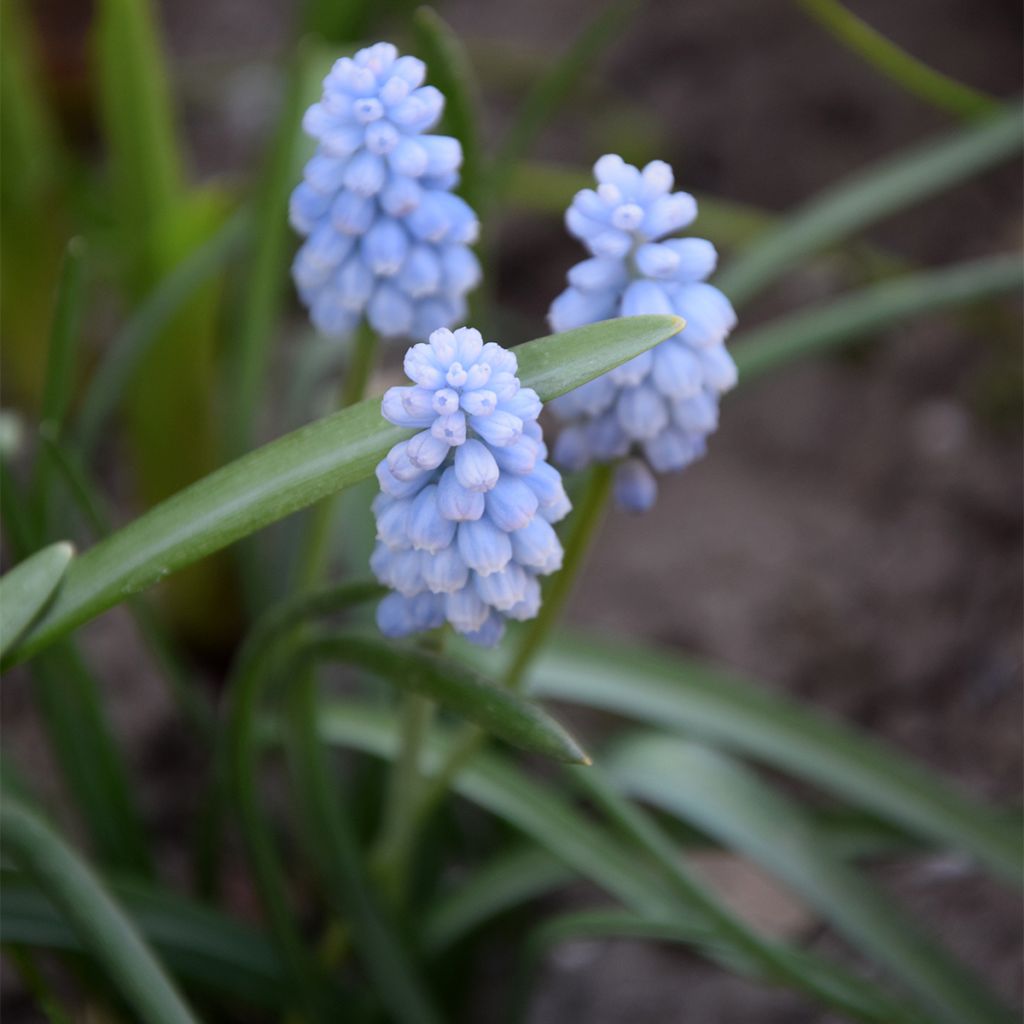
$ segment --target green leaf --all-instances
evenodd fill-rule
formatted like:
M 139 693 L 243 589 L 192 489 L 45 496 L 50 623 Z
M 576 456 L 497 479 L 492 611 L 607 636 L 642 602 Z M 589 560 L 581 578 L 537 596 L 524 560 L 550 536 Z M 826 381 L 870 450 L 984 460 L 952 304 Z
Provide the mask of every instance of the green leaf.
M 109 156 L 113 203 L 122 237 L 122 252 L 134 291 L 146 286 L 160 269 L 164 227 L 181 192 L 182 174 L 168 84 L 151 0 L 99 0 L 96 16 L 95 45 L 100 107 Z
M 4 794 L 0 807 L 0 841 L 10 859 L 31 878 L 64 915 L 82 943 L 99 961 L 128 1004 L 145 1024 L 195 1024 L 195 1018 L 148 945 L 90 869 L 40 817 L 10 794 Z
M 1004 107 L 998 115 L 944 138 L 919 145 L 860 171 L 831 187 L 783 221 L 716 276 L 715 283 L 737 304 L 747 302 L 801 261 L 877 221 L 950 188 L 976 174 L 1015 156 L 1024 140 L 1024 122 L 1019 105 Z
M 800 808 L 724 755 L 678 738 L 653 733 L 624 740 L 605 761 L 609 775 L 622 789 L 700 827 L 734 849 L 757 862 L 818 911 L 867 956 L 886 967 L 939 1019 L 955 1024 L 1008 1021 L 1014 1019 L 967 969 L 958 963 L 913 927 L 885 896 L 855 870 L 831 855 Z
M 256 416 L 264 403 L 267 371 L 274 331 L 282 309 L 288 277 L 287 267 L 292 241 L 287 212 L 290 189 L 298 176 L 296 166 L 302 147 L 302 110 L 307 104 L 308 68 L 317 58 L 307 42 L 301 45 L 287 72 L 284 94 L 275 134 L 265 159 L 265 166 L 254 200 L 252 235 L 233 317 L 236 325 L 228 358 L 230 372 L 223 393 L 229 454 L 236 456 L 251 447 Z
M 350 922 L 354 941 L 379 1000 L 397 1020 L 409 1024 L 431 1024 L 440 1020 L 419 972 L 395 927 L 379 904 L 362 859 L 357 838 L 338 798 L 338 784 L 317 729 L 317 688 L 314 674 L 303 671 L 291 685 L 288 750 L 307 846 L 340 919 Z
M 21 661 L 64 633 L 177 570 L 277 520 L 370 475 L 392 445 L 412 433 L 390 425 L 381 417 L 379 399 L 372 398 L 311 424 L 240 458 L 168 499 L 77 558 L 57 598 L 14 654 Z M 683 327 L 678 317 L 648 316 L 608 321 L 531 342 L 516 348 L 522 384 L 535 388 L 545 401 L 581 385 L 674 335 Z
M 427 64 L 429 81 L 438 87 L 445 97 L 444 126 L 461 143 L 463 157 L 458 192 L 474 207 L 478 202 L 483 159 L 478 126 L 480 101 L 478 85 L 466 50 L 458 36 L 433 8 L 424 6 L 417 9 L 413 17 L 413 26 L 418 49 Z
M 250 219 L 245 213 L 239 213 L 225 223 L 210 238 L 194 249 L 154 287 L 125 324 L 114 336 L 93 376 L 85 395 L 76 422 L 74 442 L 85 457 L 89 456 L 101 439 L 112 415 L 119 405 L 133 376 L 164 331 L 183 308 L 222 268 L 250 232 Z
M 566 730 L 538 706 L 500 687 L 457 660 L 417 648 L 401 646 L 380 637 L 333 633 L 307 639 L 297 647 L 289 660 L 304 662 L 334 661 L 361 668 L 402 689 L 434 700 L 498 738 L 514 746 L 566 763 L 587 764 L 590 760 Z
M 75 376 L 75 356 L 82 311 L 85 244 L 81 238 L 73 238 L 66 248 L 54 305 L 54 314 L 49 341 L 47 369 L 42 408 L 42 420 L 50 422 L 57 428 L 63 423 L 71 400 Z
M 498 198 L 503 197 L 514 167 L 528 152 L 547 123 L 571 94 L 585 74 L 593 69 L 604 49 L 620 36 L 638 6 L 637 0 L 611 0 L 580 34 L 560 58 L 552 62 L 546 73 L 540 76 L 521 106 L 518 115 L 507 133 L 493 162 L 493 168 L 488 188 L 491 195 Z
M 5 653 L 39 614 L 54 594 L 75 554 L 75 549 L 71 543 L 64 541 L 46 547 L 20 563 L 0 578 L 0 654 Z
M 137 883 L 112 883 L 109 889 L 133 924 L 182 984 L 210 994 L 274 1010 L 283 1008 L 283 975 L 269 941 L 260 933 L 220 913 L 186 900 L 180 893 L 167 892 Z M 87 949 L 74 929 L 37 887 L 28 883 L 20 872 L 5 872 L 2 876 L 3 901 L 0 905 L 0 942 L 77 953 Z
M 478 754 L 453 781 L 454 789 L 462 796 L 519 829 L 546 850 L 645 919 L 679 925 L 692 921 L 691 942 L 706 956 L 730 969 L 766 980 L 749 958 L 702 918 L 697 919 L 693 905 L 679 897 L 678 891 L 656 872 L 641 870 L 636 848 L 623 843 L 576 810 L 572 804 L 546 786 L 535 781 L 492 752 Z M 382 713 L 348 702 L 322 704 L 318 722 L 324 740 L 389 758 L 396 755 L 397 737 L 393 722 Z M 818 993 L 833 993 L 827 1002 L 848 1011 L 852 1009 L 844 994 L 858 991 L 860 1007 L 892 1005 L 867 979 L 856 979 L 820 957 L 779 946 Z M 452 740 L 435 730 L 427 748 L 426 770 L 435 772 L 452 749 Z M 863 1019 L 892 1024 L 892 1015 L 864 1013 Z
M 531 669 L 526 693 L 601 708 L 703 740 L 753 758 L 833 792 L 930 841 L 968 852 L 1008 881 L 1019 882 L 1021 871 L 1020 839 L 1015 829 L 976 799 L 968 799 L 913 762 L 867 736 L 770 691 L 765 685 L 750 683 L 695 660 L 671 656 L 648 647 L 580 635 L 552 640 Z
M 526 996 L 546 954 L 562 943 L 584 939 L 628 938 L 693 945 L 700 942 L 700 933 L 690 921 L 656 921 L 628 911 L 600 909 L 572 912 L 547 920 L 533 931 L 526 942 L 519 973 L 520 1006 L 526 1010 Z M 864 1020 L 895 1022 L 916 1019 L 884 993 L 837 969 L 832 971 L 827 963 L 798 950 L 787 950 L 787 957 L 794 970 L 813 968 L 814 975 L 829 996 L 829 1002 L 850 1016 Z
M 838 40 L 904 89 L 940 109 L 966 119 L 976 119 L 990 115 L 1000 108 L 996 100 L 933 69 L 908 53 L 843 6 L 838 0 L 798 0 L 804 10 Z
M 572 880 L 573 872 L 564 864 L 542 849 L 532 846 L 522 846 L 507 852 L 501 852 L 467 879 L 462 879 L 431 905 L 422 924 L 422 941 L 429 952 L 435 954 L 445 951 L 484 922 L 508 909 L 562 887 Z
M 983 259 L 938 270 L 905 276 L 869 287 L 816 308 L 807 309 L 742 333 L 733 352 L 742 384 L 803 357 L 830 350 L 886 328 L 908 317 L 926 315 L 1000 294 L 1018 292 L 1024 282 L 1024 266 L 1020 253 Z

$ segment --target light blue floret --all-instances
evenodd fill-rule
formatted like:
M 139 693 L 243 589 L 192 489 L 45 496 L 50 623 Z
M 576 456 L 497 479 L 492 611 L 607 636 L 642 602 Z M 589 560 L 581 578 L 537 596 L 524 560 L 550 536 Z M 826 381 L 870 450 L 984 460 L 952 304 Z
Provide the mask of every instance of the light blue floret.
M 553 330 L 562 331 L 612 317 L 647 314 L 680 314 L 688 323 L 683 333 L 551 403 L 555 414 L 566 424 L 555 444 L 555 461 L 566 470 L 582 469 L 593 462 L 619 460 L 615 486 L 616 502 L 627 510 L 641 512 L 653 506 L 658 488 L 653 474 L 679 470 L 706 453 L 706 436 L 717 428 L 719 396 L 736 384 L 736 366 L 723 344 L 737 320 L 727 296 L 704 280 L 714 271 L 717 255 L 711 242 L 696 238 L 664 238 L 688 226 L 697 215 L 697 202 L 686 192 L 672 192 L 674 174 L 666 163 L 654 160 L 641 170 L 610 154 L 595 163 L 596 188 L 579 191 L 565 215 L 567 228 L 592 254 L 569 271 L 567 288 L 552 303 L 548 317 Z
M 383 397 L 382 413 L 391 423 L 418 431 L 408 440 L 397 443 L 376 469 L 382 492 L 374 502 L 378 539 L 370 564 L 378 579 L 393 590 L 378 606 L 377 622 L 384 635 L 397 637 L 435 628 L 446 621 L 476 644 L 491 645 L 499 641 L 507 618 L 523 620 L 535 617 L 540 605 L 540 576 L 560 569 L 563 552 L 552 525 L 571 510 L 559 473 L 549 462 L 538 420 L 542 405 L 536 392 L 519 384 L 516 356 L 495 343 L 484 343 L 478 330 L 434 330 L 428 343 L 418 343 L 407 351 L 404 366 L 412 385 L 390 388 Z
M 478 237 L 476 213 L 453 192 L 463 157 L 458 139 L 424 133 L 439 121 L 445 99 L 435 87 L 423 85 L 426 67 L 417 57 L 400 56 L 392 44 L 379 43 L 337 61 L 324 81 L 322 99 L 307 110 L 302 126 L 319 144 L 291 198 L 290 214 L 293 227 L 306 238 L 293 263 L 294 281 L 316 327 L 327 336 L 349 335 L 364 315 L 378 334 L 425 339 L 436 328 L 452 324 L 465 317 L 465 295 L 480 281 L 480 265 L 469 247 Z

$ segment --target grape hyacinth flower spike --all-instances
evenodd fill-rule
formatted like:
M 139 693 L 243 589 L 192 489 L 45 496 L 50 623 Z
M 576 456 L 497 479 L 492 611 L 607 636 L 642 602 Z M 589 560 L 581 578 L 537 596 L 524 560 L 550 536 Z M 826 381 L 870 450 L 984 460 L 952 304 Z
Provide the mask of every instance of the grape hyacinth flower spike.
M 549 464 L 538 418 L 542 403 L 534 390 L 520 386 L 515 355 L 494 342 L 484 343 L 477 329 L 434 330 L 428 343 L 415 344 L 406 354 L 404 366 L 412 386 L 391 387 L 384 395 L 381 413 L 396 426 L 419 429 L 414 436 L 395 445 L 375 471 L 382 491 L 374 501 L 378 540 L 370 564 L 378 579 L 393 590 L 378 606 L 377 622 L 384 635 L 396 637 L 437 628 L 446 621 L 472 642 L 488 646 L 500 640 L 506 619 L 533 619 L 540 607 L 539 577 L 560 569 L 563 551 L 552 525 L 571 510 L 559 472 Z
M 465 296 L 480 280 L 480 265 L 469 247 L 478 237 L 478 221 L 472 209 L 453 192 L 462 160 L 461 144 L 454 138 L 426 133 L 441 117 L 445 99 L 435 87 L 422 85 L 427 71 L 422 60 L 400 55 L 393 45 L 381 42 L 338 60 L 323 82 L 323 96 L 306 111 L 302 127 L 319 144 L 290 200 L 290 222 L 306 238 L 293 263 L 293 279 L 315 326 L 325 335 L 342 337 L 352 332 L 363 316 L 380 336 L 425 339 L 433 329 L 457 322 L 465 316 Z
M 578 192 L 566 214 L 566 227 L 592 254 L 568 272 L 569 287 L 554 300 L 549 311 L 550 326 L 556 333 L 612 317 L 646 314 L 677 314 L 687 322 L 683 332 L 550 404 L 565 425 L 554 446 L 555 461 L 566 470 L 582 469 L 593 462 L 618 461 L 615 482 L 616 503 L 638 513 L 652 507 L 658 493 L 654 472 L 678 471 L 706 453 L 706 437 L 717 428 L 720 395 L 736 384 L 737 369 L 724 344 L 737 319 L 727 296 L 706 282 L 718 259 L 713 244 L 701 238 L 665 238 L 689 225 L 697 215 L 697 202 L 686 192 L 673 192 L 673 171 L 664 161 L 653 161 L 640 170 L 614 155 L 605 155 L 593 166 L 598 187 Z

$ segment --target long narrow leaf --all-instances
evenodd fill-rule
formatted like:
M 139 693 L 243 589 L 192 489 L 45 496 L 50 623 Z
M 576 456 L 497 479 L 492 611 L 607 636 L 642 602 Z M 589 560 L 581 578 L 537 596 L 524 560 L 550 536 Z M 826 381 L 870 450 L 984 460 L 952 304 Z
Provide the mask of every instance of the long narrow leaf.
M 334 632 L 305 639 L 290 653 L 289 662 L 296 663 L 333 661 L 363 669 L 402 689 L 431 699 L 453 711 L 492 735 L 520 748 L 560 761 L 573 764 L 589 764 L 589 758 L 565 729 L 538 706 L 497 685 L 457 660 L 412 647 L 402 647 L 380 637 Z
M 867 956 L 888 968 L 937 1018 L 955 1024 L 1004 1022 L 1014 1019 L 967 969 L 959 964 L 914 927 L 887 898 L 854 869 L 832 856 L 797 806 L 723 754 L 680 739 L 659 734 L 646 734 L 623 741 L 606 761 L 611 778 L 626 791 L 700 827 L 770 871 L 819 912 Z
M 74 440 L 81 452 L 88 457 L 102 437 L 110 418 L 124 396 L 129 383 L 150 349 L 159 339 L 163 331 L 184 306 L 220 269 L 248 234 L 251 225 L 246 214 L 240 212 L 217 230 L 215 234 L 186 257 L 156 285 L 121 330 L 115 335 L 89 385 L 77 419 Z
M 566 865 L 539 847 L 525 846 L 501 853 L 466 880 L 461 880 L 432 905 L 422 925 L 422 936 L 425 947 L 432 953 L 443 952 L 484 922 L 504 911 L 562 887 L 573 879 L 573 873 Z
M 22 660 L 69 630 L 177 570 L 281 518 L 368 476 L 392 445 L 411 433 L 389 425 L 381 416 L 378 398 L 364 401 L 292 433 L 229 464 L 167 500 L 76 559 L 57 598 L 14 654 Z M 536 389 L 544 401 L 575 388 L 679 332 L 683 322 L 676 317 L 650 316 L 608 321 L 525 344 L 516 349 L 522 383 Z
M 1020 837 L 1014 828 L 977 800 L 968 799 L 917 764 L 867 736 L 768 690 L 694 660 L 669 655 L 648 647 L 589 636 L 552 640 L 532 668 L 526 693 L 598 707 L 704 740 L 759 760 L 836 793 L 933 842 L 969 852 L 1008 881 L 1019 882 L 1021 871 Z
M 427 63 L 429 78 L 445 96 L 444 125 L 461 143 L 463 156 L 459 191 L 472 206 L 477 204 L 481 185 L 482 165 L 482 151 L 478 126 L 480 101 L 478 85 L 466 51 L 459 38 L 433 8 L 424 6 L 418 9 L 413 16 L 413 25 L 419 49 Z
M 139 932 L 158 952 L 170 971 L 184 985 L 214 995 L 273 1010 L 283 1008 L 283 975 L 271 945 L 262 934 L 224 915 L 184 899 L 181 895 L 137 884 L 110 884 L 111 892 Z M 0 903 L 0 942 L 68 952 L 82 952 L 87 949 L 73 928 L 42 892 L 19 873 L 6 872 L 1 876 L 4 899 Z
M 1024 284 L 1024 261 L 1019 253 L 988 258 L 934 271 L 909 275 L 875 285 L 835 300 L 821 307 L 804 310 L 739 335 L 734 354 L 743 384 L 767 372 L 780 368 L 795 360 L 840 346 L 913 316 L 924 315 L 991 297 L 998 294 L 1019 292 Z
M 693 908 L 658 874 L 638 869 L 637 851 L 593 823 L 558 794 L 523 774 L 493 753 L 476 755 L 452 783 L 462 796 L 519 829 L 554 856 L 622 902 L 626 907 L 648 920 L 675 923 L 693 921 L 692 942 L 703 954 L 733 970 L 765 980 L 752 965 L 750 958 L 707 922 L 693 920 Z M 324 740 L 382 756 L 395 756 L 398 735 L 387 716 L 348 701 L 343 704 L 322 706 L 319 722 Z M 865 979 L 855 979 L 827 961 L 789 948 L 787 954 L 820 993 L 832 992 L 829 1004 L 850 1010 L 845 994 L 859 990 L 861 1007 L 891 1005 L 887 996 Z M 427 769 L 436 769 L 451 748 L 451 742 L 435 730 L 428 748 Z M 890 1024 L 893 1017 L 864 1012 L 863 1019 Z
M 798 0 L 802 8 L 838 40 L 904 89 L 940 109 L 966 119 L 976 119 L 993 114 L 1000 107 L 996 100 L 933 69 L 904 50 L 849 10 L 836 0 Z
M 546 124 L 588 71 L 592 69 L 603 51 L 623 29 L 637 5 L 637 0 L 608 0 L 606 5 L 580 34 L 564 54 L 540 77 L 520 108 L 519 114 L 507 133 L 493 164 L 491 179 L 488 185 L 491 194 L 500 198 L 507 187 L 513 168 L 527 153 Z
M 313 859 L 325 881 L 337 915 L 352 922 L 353 939 L 381 1001 L 399 1021 L 409 1024 L 429 1024 L 440 1020 L 423 981 L 395 927 L 378 904 L 360 855 L 358 842 L 340 804 L 324 746 L 317 730 L 316 678 L 305 671 L 293 685 L 289 701 L 291 710 L 288 748 L 300 806 L 304 809 L 305 837 Z
M 85 244 L 81 238 L 74 238 L 67 244 L 54 303 L 54 314 L 49 341 L 46 379 L 43 396 L 42 419 L 58 426 L 63 423 L 71 400 L 74 383 L 76 349 L 84 295 L 84 266 Z
M 100 106 L 109 153 L 113 197 L 129 276 L 135 289 L 147 285 L 160 266 L 161 235 L 182 188 L 182 162 L 178 149 L 168 84 L 151 0 L 100 0 L 97 6 L 95 53 L 98 73 Z
M 802 260 L 885 217 L 924 200 L 1014 156 L 1024 141 L 1024 122 L 1019 105 L 1002 109 L 998 115 L 944 138 L 914 147 L 861 171 L 825 191 L 762 238 L 716 277 L 716 284 L 737 304 L 748 301 Z
M 17 565 L 0 579 L 0 654 L 6 652 L 37 616 L 52 597 L 74 555 L 74 546 L 68 542 L 59 542 L 43 549 Z
M 83 944 L 100 962 L 127 1002 L 146 1024 L 195 1024 L 195 1018 L 149 947 L 91 870 L 42 819 L 11 795 L 5 794 L 0 804 L 0 840 L 9 857 L 34 880 L 65 916 Z

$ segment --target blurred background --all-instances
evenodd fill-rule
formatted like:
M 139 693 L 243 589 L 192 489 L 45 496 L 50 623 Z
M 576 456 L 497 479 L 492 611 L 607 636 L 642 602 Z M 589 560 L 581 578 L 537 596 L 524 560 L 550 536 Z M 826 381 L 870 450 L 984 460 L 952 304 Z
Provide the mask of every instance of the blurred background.
M 573 622 L 685 649 L 772 684 L 876 734 L 988 800 L 1021 804 L 1022 363 L 1019 301 L 999 300 L 915 321 L 834 356 L 800 363 L 726 398 L 708 458 L 663 483 L 660 501 L 642 522 L 612 511 L 569 611 Z M 717 243 L 723 269 L 744 235 L 881 157 L 951 129 L 951 118 L 901 90 L 836 41 L 797 3 L 744 0 L 651 0 L 621 31 L 532 150 L 545 167 L 582 171 L 607 150 L 635 161 L 668 160 L 682 188 L 738 205 L 734 238 L 718 238 L 698 219 L 693 231 Z M 213 206 L 259 171 L 280 107 L 300 6 L 283 0 L 177 0 L 158 5 L 190 182 L 207 184 Z M 826 1015 L 789 995 L 756 988 L 680 952 L 640 943 L 595 942 L 564 945 L 547 966 L 535 1021 L 825 1021 Z M 743 308 L 741 329 L 868 281 L 878 266 L 935 267 L 1020 246 L 1021 166 L 992 170 L 870 229 L 854 256 L 822 256 Z M 1007 0 L 850 0 L 849 9 L 931 66 L 997 98 L 1021 91 L 1021 7 Z M 485 131 L 497 139 L 530 83 L 566 49 L 595 11 L 587 0 L 443 0 L 438 9 L 465 42 L 481 84 Z M 1022 925 L 1016 900 L 957 860 L 934 858 L 878 869 L 879 880 L 1014 1003 L 1021 1000 Z M 113 717 L 149 782 L 146 811 L 162 820 L 169 839 L 188 808 L 188 789 L 165 771 L 190 753 L 161 687 L 139 685 L 140 659 L 122 609 L 90 626 L 83 641 L 107 682 Z M 546 308 L 581 252 L 560 224 L 572 185 L 544 211 L 512 194 L 487 242 L 497 254 L 492 280 L 505 345 L 544 334 Z M 89 58 L 90 5 L 80 0 L 33 0 L 27 23 L 61 138 L 88 176 L 102 161 Z M 722 854 L 702 865 L 741 911 L 786 937 L 814 937 L 820 925 L 765 877 Z M 53 777 L 23 686 L 3 689 L 5 742 L 37 773 L 42 791 Z M 149 500 L 125 480 L 121 447 L 105 445 L 100 473 L 124 519 Z M 5 354 L 4 406 L 30 410 L 37 399 L 38 364 Z M 273 342 L 273 359 L 288 364 L 308 328 L 288 289 L 286 327 Z M 90 309 L 86 340 L 99 353 L 118 310 L 100 299 Z M 372 37 L 408 41 L 404 9 L 385 12 L 372 26 Z M 215 676 L 223 638 L 200 635 L 196 641 Z M 15 990 L 6 985 L 5 1004 L 13 1020 L 30 1019 Z

